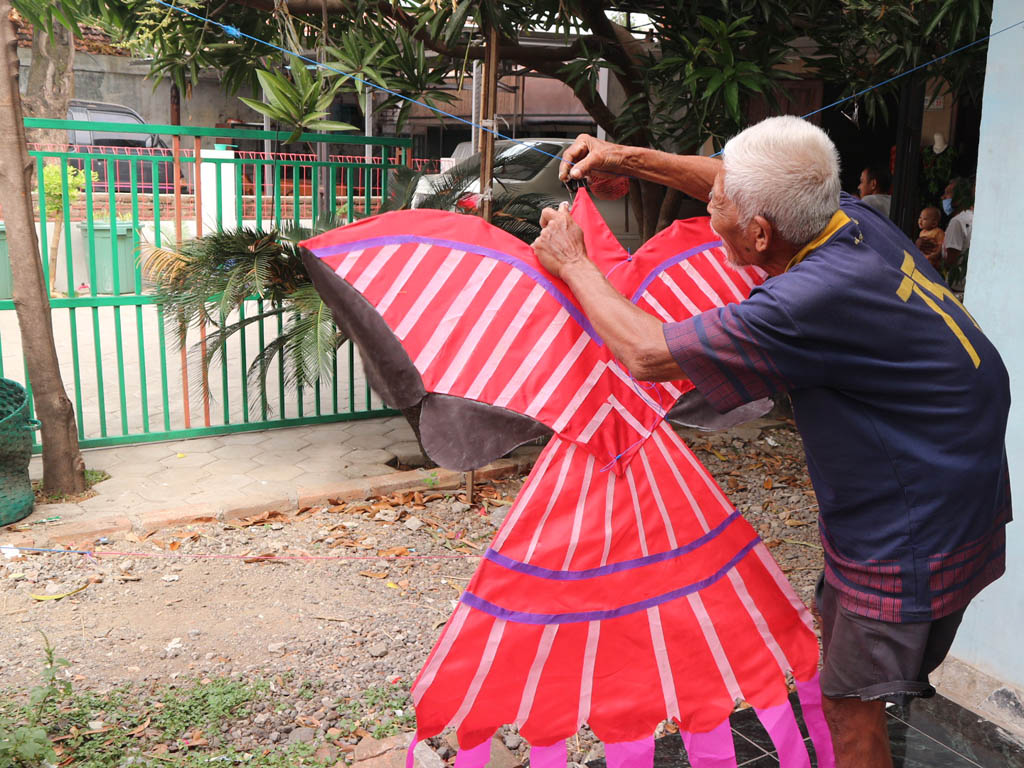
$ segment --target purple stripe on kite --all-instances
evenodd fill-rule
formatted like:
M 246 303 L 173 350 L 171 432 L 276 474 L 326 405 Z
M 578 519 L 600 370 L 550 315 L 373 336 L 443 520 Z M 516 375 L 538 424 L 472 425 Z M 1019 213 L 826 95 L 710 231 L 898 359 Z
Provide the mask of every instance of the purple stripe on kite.
M 541 578 L 564 581 L 572 581 L 588 579 L 637 568 L 677 558 L 690 552 L 706 544 L 724 532 L 726 528 L 741 516 L 737 509 L 716 527 L 693 541 L 675 549 L 642 557 L 588 569 L 574 570 L 553 570 L 515 560 L 489 548 L 483 557 L 510 570 Z
M 661 272 L 676 264 L 702 252 L 722 245 L 722 240 L 708 242 L 690 249 L 674 256 L 662 262 L 653 269 L 644 280 L 631 298 L 632 303 L 636 304 L 648 287 Z
M 603 346 L 602 340 L 584 314 L 553 284 L 551 280 L 530 264 L 500 251 L 457 241 L 413 235 L 389 235 L 320 248 L 312 251 L 316 257 L 323 258 L 355 250 L 374 248 L 389 245 L 413 243 L 422 243 L 459 250 L 500 261 L 524 273 L 537 283 L 567 310 L 582 328 L 599 346 Z
M 654 759 L 654 740 L 653 735 L 647 738 L 629 742 L 605 743 L 605 750 L 606 765 L 610 768 L 652 768 Z
M 463 592 L 461 602 L 475 609 L 501 619 L 518 623 L 541 625 L 574 623 L 607 620 L 638 612 L 679 598 L 706 588 L 723 577 L 733 568 L 760 542 L 760 538 L 756 536 L 747 544 L 717 572 L 706 578 L 694 583 L 642 601 L 607 610 L 552 614 L 545 614 L 515 611 L 501 607 L 467 591 Z

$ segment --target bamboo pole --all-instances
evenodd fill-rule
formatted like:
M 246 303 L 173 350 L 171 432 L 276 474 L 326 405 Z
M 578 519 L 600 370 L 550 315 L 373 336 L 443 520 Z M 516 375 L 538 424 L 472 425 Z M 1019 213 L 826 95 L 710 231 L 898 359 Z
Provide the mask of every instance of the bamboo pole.
M 494 161 L 495 131 L 495 117 L 497 97 L 498 66 L 499 62 L 498 55 L 499 42 L 497 29 L 493 25 L 487 27 L 487 48 L 484 72 L 484 81 L 482 107 L 483 119 L 480 124 L 488 130 L 481 130 L 481 164 L 480 185 L 481 195 L 479 214 L 485 221 L 490 222 L 493 214 L 493 195 L 492 190 Z M 473 504 L 475 472 L 471 470 L 467 473 L 467 504 Z

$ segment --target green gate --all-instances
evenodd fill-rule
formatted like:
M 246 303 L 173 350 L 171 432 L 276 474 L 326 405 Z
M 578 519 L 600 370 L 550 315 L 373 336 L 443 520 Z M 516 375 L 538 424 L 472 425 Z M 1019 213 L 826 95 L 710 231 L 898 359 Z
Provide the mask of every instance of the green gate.
M 393 414 L 368 387 L 359 359 L 349 341 L 337 352 L 332 380 L 289 391 L 282 362 L 268 376 L 268 404 L 251 392 L 246 377 L 248 361 L 282 332 L 281 317 L 254 324 L 228 341 L 208 370 L 207 381 L 189 350 L 205 344 L 205 329 L 192 330 L 182 346 L 173 319 L 166 318 L 151 288 L 145 282 L 138 255 L 143 244 L 168 247 L 212 230 L 242 226 L 271 229 L 288 222 L 306 226 L 326 215 L 348 222 L 373 212 L 388 193 L 388 170 L 407 162 L 411 140 L 322 134 L 301 135 L 313 152 L 267 152 L 268 143 L 279 144 L 288 132 L 27 119 L 24 126 L 96 133 L 96 145 L 29 145 L 39 181 L 33 197 L 44 273 L 50 285 L 50 247 L 60 229 L 51 315 L 64 384 L 74 403 L 81 446 L 94 447 L 326 422 Z M 0 376 L 27 380 L 7 274 L 7 243 L 0 221 Z M 103 134 L 137 134 L 140 140 L 115 146 L 101 144 Z M 263 311 L 262 299 L 251 296 L 238 313 L 243 318 Z

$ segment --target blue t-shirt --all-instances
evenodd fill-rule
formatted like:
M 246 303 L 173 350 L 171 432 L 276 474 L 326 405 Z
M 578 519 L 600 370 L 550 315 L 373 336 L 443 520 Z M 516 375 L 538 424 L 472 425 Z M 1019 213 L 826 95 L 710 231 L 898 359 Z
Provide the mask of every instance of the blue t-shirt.
M 890 622 L 928 621 L 956 611 L 1005 570 L 1005 526 L 1011 516 L 1004 438 L 1010 399 L 1007 373 L 998 353 L 924 257 L 892 222 L 845 194 L 828 228 L 794 258 L 787 271 L 754 289 L 748 300 L 664 326 L 666 338 L 677 362 L 711 404 L 722 411 L 774 393 L 789 391 L 817 498 L 828 582 L 838 590 L 842 605 L 858 614 Z

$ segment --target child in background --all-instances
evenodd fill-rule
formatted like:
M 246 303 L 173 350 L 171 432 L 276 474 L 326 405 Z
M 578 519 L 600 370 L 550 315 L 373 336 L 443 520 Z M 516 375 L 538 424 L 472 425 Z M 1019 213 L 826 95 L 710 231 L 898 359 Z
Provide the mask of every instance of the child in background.
M 937 270 L 940 266 L 942 255 L 942 247 L 944 240 L 944 231 L 939 227 L 940 217 L 940 212 L 938 208 L 933 206 L 928 206 L 921 211 L 918 221 L 920 231 L 915 244 L 922 253 Z

